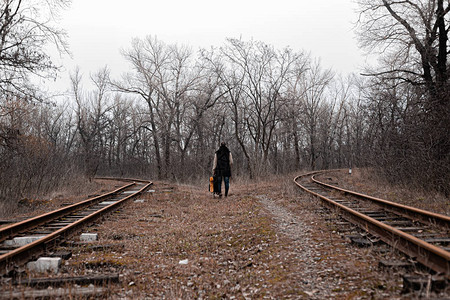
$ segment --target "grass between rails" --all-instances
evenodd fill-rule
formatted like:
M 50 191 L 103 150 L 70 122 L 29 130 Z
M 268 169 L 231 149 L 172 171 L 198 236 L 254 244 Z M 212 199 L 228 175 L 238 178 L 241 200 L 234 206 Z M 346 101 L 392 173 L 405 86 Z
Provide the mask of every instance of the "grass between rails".
M 94 251 L 87 247 L 75 248 L 73 257 L 64 263 L 59 276 L 117 272 L 121 274 L 121 284 L 109 286 L 109 293 L 103 296 L 108 299 L 247 299 L 400 299 L 401 278 L 398 274 L 380 272 L 377 267 L 379 257 L 372 248 L 360 248 L 350 245 L 343 231 L 330 220 L 337 217 L 331 212 L 324 212 L 317 200 L 299 192 L 292 181 L 293 175 L 267 178 L 258 182 L 233 181 L 229 198 L 213 198 L 204 185 L 198 186 L 178 185 L 156 182 L 153 193 L 145 193 L 141 198 L 144 202 L 129 202 L 118 212 L 111 215 L 105 220 L 85 230 L 85 232 L 99 232 L 99 245 L 115 245 L 115 247 Z M 280 210 L 273 210 L 261 201 L 262 196 Z M 395 256 L 389 252 L 385 256 Z
M 340 171 L 325 175 L 326 178 L 332 176 L 333 181 L 337 180 L 340 187 L 345 188 L 376 197 L 430 211 L 446 215 L 450 215 L 450 199 L 442 194 L 435 192 L 424 191 L 416 187 L 412 186 L 395 185 L 389 182 L 367 169 L 353 169 L 350 177 L 348 174 L 348 170 Z
M 74 181 L 70 182 L 54 191 L 46 195 L 34 195 L 15 200 L 7 201 L 0 201 L 0 219 L 20 219 L 35 216 L 42 213 L 57 209 L 63 206 L 71 204 L 85 200 L 95 195 L 99 195 L 113 190 L 126 184 L 124 182 L 120 182 L 108 180 L 101 180 L 89 181 L 85 179 L 76 178 Z
M 103 297 L 109 299 L 272 299 L 400 299 L 401 277 L 396 274 L 380 272 L 377 267 L 379 257 L 372 248 L 356 248 L 345 239 L 345 233 L 330 220 L 337 217 L 331 212 L 324 212 L 317 200 L 299 192 L 292 181 L 295 175 L 266 178 L 258 182 L 233 181 L 229 198 L 213 198 L 204 186 L 175 185 L 157 181 L 153 188 L 157 192 L 144 194 L 141 198 L 144 202 L 129 202 L 118 212 L 111 215 L 101 222 L 85 230 L 85 232 L 99 232 L 99 245 L 115 245 L 115 247 L 94 251 L 87 247 L 75 248 L 73 257 L 64 263 L 59 276 L 104 273 L 121 273 L 121 284 L 108 286 L 109 292 Z M 262 197 L 269 200 L 264 203 Z M 387 256 L 395 255 L 388 252 Z
M 137 297 L 197 298 L 202 297 L 212 299 L 240 295 L 245 297 L 258 298 L 271 293 L 269 287 L 282 281 L 290 274 L 277 262 L 278 239 L 268 217 L 260 214 L 260 208 L 252 197 L 241 197 L 233 196 L 213 199 L 211 195 L 188 187 L 180 187 L 171 192 L 158 192 L 165 184 L 157 183 L 154 188 L 158 191 L 153 194 L 146 193 L 146 202 L 127 206 L 121 213 L 122 219 L 107 221 L 96 228 L 102 234 L 101 243 L 113 243 L 119 240 L 125 244 L 125 252 L 105 255 L 101 253 L 81 253 L 69 262 L 73 268 L 87 263 L 93 265 L 111 265 L 111 271 L 116 271 L 122 264 L 127 266 L 122 269 L 125 276 L 124 282 L 132 285 L 133 295 Z M 187 264 L 179 264 L 182 260 L 187 260 Z
M 139 299 L 223 299 L 260 299 L 265 298 L 322 299 L 328 297 L 347 299 L 398 294 L 399 289 L 397 283 L 388 278 L 384 278 L 375 270 L 377 261 L 371 256 L 370 249 L 358 249 L 350 245 L 335 231 L 330 230 L 324 220 L 325 216 L 318 216 L 316 211 L 319 207 L 312 199 L 299 196 L 289 177 L 281 177 L 253 184 L 233 183 L 229 198 L 213 198 L 207 191 L 191 186 L 178 186 L 172 189 L 165 183 L 157 182 L 154 187 L 156 193 L 145 193 L 143 203 L 132 202 L 101 224 L 90 228 L 89 232 L 99 232 L 100 238 L 98 243 L 123 245 L 123 249 L 92 252 L 83 248 L 69 260 L 63 271 L 72 274 L 88 274 L 92 272 L 120 272 L 122 276 L 122 286 L 111 287 L 111 298 L 129 297 Z M 291 212 L 299 231 L 311 231 L 308 241 L 304 237 L 286 233 L 287 226 L 280 228 L 272 213 L 266 209 L 258 199 L 262 194 Z

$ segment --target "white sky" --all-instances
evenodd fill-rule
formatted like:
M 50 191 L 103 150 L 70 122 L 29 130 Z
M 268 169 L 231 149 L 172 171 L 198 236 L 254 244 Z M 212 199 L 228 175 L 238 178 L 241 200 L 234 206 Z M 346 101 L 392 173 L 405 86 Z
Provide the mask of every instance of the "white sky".
M 258 40 L 271 45 L 278 49 L 288 46 L 295 50 L 304 50 L 310 52 L 313 57 L 321 58 L 324 67 L 330 67 L 339 73 L 355 72 L 365 63 L 355 39 L 354 24 L 357 18 L 356 7 L 352 0 L 280 0 L 276 1 L 258 0 L 229 0 L 225 1 L 205 0 L 132 0 L 122 1 L 100 0 L 73 0 L 71 7 L 62 13 L 59 25 L 69 33 L 68 40 L 73 57 L 66 57 L 61 61 L 65 69 L 55 83 L 50 83 L 60 90 L 69 88 L 68 72 L 73 71 L 78 65 L 86 81 L 90 73 L 94 73 L 106 65 L 111 69 L 113 75 L 118 75 L 127 70 L 127 63 L 120 53 L 121 49 L 130 47 L 132 38 L 136 37 L 143 38 L 148 35 L 156 36 L 160 40 L 168 44 L 175 43 L 189 45 L 194 50 L 224 45 L 226 37 Z

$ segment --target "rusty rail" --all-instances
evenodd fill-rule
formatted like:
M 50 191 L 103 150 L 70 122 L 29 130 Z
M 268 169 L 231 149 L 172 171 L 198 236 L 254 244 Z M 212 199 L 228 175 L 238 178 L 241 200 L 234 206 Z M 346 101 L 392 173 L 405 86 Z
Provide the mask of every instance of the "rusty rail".
M 449 217 L 392 202 L 343 189 L 315 180 L 314 176 L 327 171 L 315 171 L 298 176 L 294 178 L 294 183 L 305 191 L 321 199 L 323 204 L 328 207 L 334 209 L 338 209 L 346 219 L 368 232 L 377 236 L 386 243 L 412 257 L 422 264 L 439 273 L 445 274 L 446 278 L 450 278 L 450 252 L 435 246 L 405 232 L 383 223 L 313 191 L 298 182 L 298 178 L 311 176 L 311 181 L 328 188 L 334 189 L 359 198 L 376 202 L 384 208 L 395 211 L 407 216 L 441 226 L 448 230 L 449 226 Z
M 311 178 L 313 182 L 326 187 L 337 190 L 342 192 L 359 198 L 365 200 L 369 200 L 379 205 L 388 210 L 393 211 L 408 217 L 430 224 L 435 224 L 444 228 L 449 231 L 450 227 L 450 217 L 445 215 L 439 214 L 409 206 L 393 202 L 379 198 L 356 192 L 348 190 L 325 183 L 315 179 L 315 174 Z
M 0 228 L 0 242 L 2 242 L 10 237 L 14 234 L 25 232 L 25 231 L 43 224 L 58 218 L 74 211 L 84 208 L 93 204 L 99 201 L 107 198 L 129 187 L 134 185 L 134 183 L 130 183 L 115 190 L 111 192 L 85 200 L 81 202 L 70 205 L 38 216 L 16 223 Z
M 33 259 L 58 245 L 61 241 L 75 232 L 81 227 L 110 211 L 114 210 L 131 198 L 141 193 L 153 183 L 148 181 L 148 183 L 138 191 L 102 208 L 97 211 L 78 220 L 35 241 L 0 256 L 0 274 L 5 274 L 14 269 L 17 265 L 21 265 Z M 21 231 L 26 227 L 31 228 L 40 225 L 49 221 L 49 217 L 54 213 L 60 216 L 62 215 L 62 211 L 68 212 L 64 208 L 62 209 L 45 214 L 20 223 L 29 224 L 27 225 L 18 225 Z M 136 184 L 134 182 L 119 189 L 101 196 L 89 199 L 80 203 L 86 204 L 88 202 L 92 203 L 95 199 L 97 200 L 106 198 Z M 12 224 L 7 230 L 10 232 L 16 224 Z M 40 216 L 47 221 L 39 221 Z M 77 205 L 72 205 L 68 207 L 73 207 Z M 72 208 L 69 212 L 74 212 Z

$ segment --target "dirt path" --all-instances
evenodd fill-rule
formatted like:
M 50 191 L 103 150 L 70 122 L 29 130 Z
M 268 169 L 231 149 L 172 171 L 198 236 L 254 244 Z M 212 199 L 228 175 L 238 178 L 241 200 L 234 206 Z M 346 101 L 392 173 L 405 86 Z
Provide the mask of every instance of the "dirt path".
M 313 210 L 299 209 L 292 204 L 292 211 L 284 205 L 286 201 L 277 201 L 266 196 L 259 196 L 260 201 L 263 206 L 271 215 L 274 221 L 273 225 L 279 233 L 285 236 L 289 242 L 285 245 L 289 252 L 292 282 L 302 291 L 302 297 L 309 299 L 319 299 L 386 298 L 395 299 L 400 285 L 393 285 L 389 283 L 387 277 L 380 273 L 374 268 L 377 262 L 369 250 L 356 248 L 348 243 L 338 231 L 329 230 L 326 219 L 331 216 L 321 213 L 321 209 L 311 202 L 307 205 Z M 390 292 L 386 291 L 389 287 Z
M 273 200 L 263 196 L 257 196 L 265 209 L 269 211 L 275 221 L 274 225 L 279 233 L 285 235 L 291 242 L 290 248 L 295 259 L 294 263 L 298 265 L 297 269 L 291 276 L 297 278 L 296 283 L 302 287 L 304 293 L 311 297 L 315 297 L 320 298 L 337 296 L 332 290 L 336 290 L 334 282 L 330 282 L 331 277 L 325 282 L 318 279 L 318 275 L 317 265 L 321 258 L 321 252 L 316 249 L 313 241 L 311 232 L 314 230 L 307 221 L 306 218 L 295 215 L 282 206 L 276 204 Z M 333 289 L 331 285 L 335 287 Z
M 316 250 L 312 242 L 312 229 L 305 219 L 295 215 L 282 206 L 278 205 L 271 199 L 263 195 L 264 196 L 257 196 L 263 206 L 272 216 L 276 230 L 280 234 L 285 235 L 291 242 L 290 248 L 292 252 L 291 255 L 295 257 L 294 264 L 298 265 L 297 269 L 291 276 L 297 279 L 295 283 L 302 287 L 304 293 L 310 297 L 317 296 L 315 297 L 333 296 L 329 285 L 324 285 L 322 281 L 317 281 L 317 263 L 321 257 L 321 253 Z
M 341 230 L 332 223 L 334 215 L 324 211 L 315 201 L 297 190 L 289 177 L 279 177 L 262 183 L 232 182 L 229 198 L 215 198 L 203 187 L 156 182 L 152 192 L 145 193 L 138 202 L 131 202 L 118 212 L 86 231 L 99 233 L 98 245 L 107 245 L 104 250 L 90 250 L 87 246 L 74 249 L 73 257 L 64 263 L 61 273 L 70 275 L 120 272 L 121 284 L 111 286 L 106 298 L 113 299 L 401 299 L 401 277 L 394 274 L 387 274 L 378 270 L 378 257 L 373 248 L 358 248 L 350 244 Z

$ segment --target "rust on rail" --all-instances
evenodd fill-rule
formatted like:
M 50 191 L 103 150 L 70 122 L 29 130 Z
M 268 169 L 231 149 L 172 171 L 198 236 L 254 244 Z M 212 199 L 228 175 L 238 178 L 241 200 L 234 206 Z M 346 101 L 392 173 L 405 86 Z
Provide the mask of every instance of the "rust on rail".
M 450 217 L 448 216 L 432 212 L 405 205 L 374 197 L 360 193 L 348 190 L 325 183 L 318 180 L 312 175 L 312 181 L 324 186 L 343 192 L 347 194 L 355 196 L 362 199 L 370 200 L 388 209 L 412 218 L 414 218 L 426 223 L 439 225 L 443 227 L 448 231 L 450 228 Z
M 93 203 L 105 198 L 109 197 L 135 184 L 134 183 L 130 183 L 115 190 L 111 192 L 76 203 L 35 217 L 19 222 L 6 226 L 0 229 L 0 243 L 7 239 L 11 237 L 11 235 L 23 232 L 29 229 L 46 223 L 50 221 L 58 218 L 73 211 L 83 208 L 92 204 Z
M 131 198 L 141 193 L 153 183 L 146 180 L 147 184 L 134 193 L 129 195 L 90 214 L 62 228 L 35 241 L 0 256 L 0 274 L 5 274 L 14 269 L 17 265 L 21 265 L 30 260 L 37 258 L 37 256 L 56 246 L 65 238 L 72 234 L 82 226 L 106 213 L 116 209 L 122 204 Z M 32 218 L 34 219 L 26 226 L 31 226 L 30 224 L 34 223 L 33 227 L 37 224 L 39 225 L 48 221 L 49 215 L 52 215 L 53 212 Z M 101 196 L 89 199 L 82 202 L 85 203 L 94 201 L 105 198 L 105 195 L 115 194 L 136 184 L 134 182 L 114 191 Z M 47 221 L 38 221 L 39 217 L 44 217 Z M 68 207 L 72 207 L 76 205 L 71 205 Z M 11 227 L 13 228 L 14 223 Z M 68 211 L 72 212 L 73 210 Z
M 369 196 L 340 188 L 320 182 L 313 177 L 326 171 L 315 171 L 298 176 L 294 178 L 294 183 L 302 189 L 322 200 L 322 203 L 331 208 L 336 208 L 349 220 L 368 232 L 377 236 L 386 243 L 408 255 L 415 258 L 419 262 L 437 272 L 444 274 L 450 280 L 450 252 L 426 242 L 414 236 L 372 218 L 351 208 L 330 199 L 309 189 L 298 182 L 298 179 L 302 177 L 310 177 L 311 181 L 331 189 L 335 189 L 350 195 L 373 201 L 385 208 L 389 210 L 401 211 L 401 214 L 424 221 L 424 220 L 443 227 L 448 231 L 450 218 L 446 216 L 403 205 L 382 199 Z

